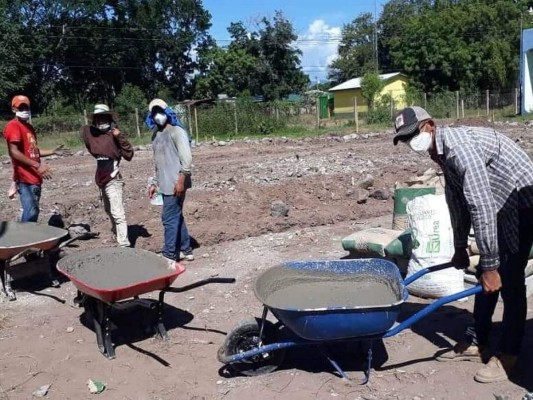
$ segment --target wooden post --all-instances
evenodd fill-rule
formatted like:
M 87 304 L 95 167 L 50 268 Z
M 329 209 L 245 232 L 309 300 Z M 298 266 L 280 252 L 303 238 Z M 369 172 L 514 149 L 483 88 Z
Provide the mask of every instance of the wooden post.
M 355 95 L 354 100 L 354 121 L 356 129 L 356 133 L 360 132 L 359 131 L 358 113 L 357 106 L 357 98 Z
M 187 106 L 187 115 L 188 129 L 190 134 L 192 135 L 193 131 L 192 120 L 191 112 L 191 108 L 190 104 L 188 105 Z
M 515 88 L 515 115 L 518 115 L 519 113 L 518 107 L 519 101 L 519 89 L 517 88 Z
M 394 114 L 394 103 L 392 93 L 392 91 L 388 92 L 390 93 L 390 100 L 391 98 L 390 107 L 390 117 L 393 118 Z
M 424 92 L 424 109 L 428 110 L 427 109 L 427 94 L 428 93 Z
M 459 91 L 456 91 L 456 114 L 458 120 L 460 118 L 459 109 Z
M 316 118 L 317 128 L 320 128 L 320 100 L 318 96 L 316 98 Z
M 489 90 L 486 90 L 486 109 L 487 117 L 490 117 L 490 94 Z
M 198 123 L 197 111 L 197 107 L 194 107 L 194 113 L 195 127 L 196 139 L 196 143 L 198 143 L 199 136 Z M 192 135 L 192 132 L 191 133 Z
M 88 121 L 87 112 L 85 108 L 84 111 L 84 119 L 85 125 L 88 125 Z
M 235 131 L 235 135 L 239 134 L 238 133 L 238 123 L 237 112 L 237 108 L 236 99 L 233 104 L 234 104 L 234 119 Z
M 464 99 L 461 99 L 461 113 L 463 120 L 465 117 L 465 112 L 464 103 Z
M 137 137 L 141 138 L 140 137 L 141 135 L 140 132 L 139 119 L 138 108 L 135 108 L 135 119 L 136 127 Z

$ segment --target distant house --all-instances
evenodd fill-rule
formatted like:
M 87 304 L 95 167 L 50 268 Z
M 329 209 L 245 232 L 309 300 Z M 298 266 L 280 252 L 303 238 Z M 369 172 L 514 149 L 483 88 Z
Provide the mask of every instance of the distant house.
M 357 106 L 358 112 L 364 112 L 368 111 L 367 101 L 363 98 L 362 94 L 361 85 L 362 77 L 358 77 L 342 83 L 328 90 L 334 94 L 334 113 L 337 118 L 352 117 L 354 110 L 354 97 L 357 98 Z M 397 72 L 395 73 L 383 74 L 379 75 L 385 84 L 378 97 L 388 94 L 392 96 L 395 108 L 398 109 L 405 107 L 405 90 L 409 79 L 403 74 Z

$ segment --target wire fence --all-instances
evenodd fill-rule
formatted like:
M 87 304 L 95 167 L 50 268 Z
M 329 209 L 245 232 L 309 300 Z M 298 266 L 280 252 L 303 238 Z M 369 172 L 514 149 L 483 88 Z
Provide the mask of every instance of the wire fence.
M 380 98 L 375 109 L 362 114 L 355 109 L 353 115 L 336 116 L 333 108 L 325 117 L 319 115 L 318 98 L 305 102 L 271 102 L 271 103 L 235 100 L 196 105 L 192 102 L 186 105 L 178 104 L 173 107 L 193 138 L 198 141 L 214 140 L 220 137 L 229 138 L 248 135 L 264 135 L 281 133 L 290 128 L 305 128 L 327 126 L 329 121 L 336 120 L 346 124 L 351 124 L 358 120 L 366 124 L 391 122 L 398 109 L 398 98 L 402 99 L 402 105 L 417 105 L 423 107 L 435 118 L 453 118 L 457 119 L 475 117 L 503 118 L 517 115 L 519 111 L 519 90 L 503 92 L 466 92 L 416 93 L 402 94 L 403 98 L 394 93 Z M 39 136 L 64 136 L 74 141 L 78 138 L 81 126 L 91 122 L 86 109 L 78 114 L 62 115 L 34 115 L 31 121 Z M 141 137 L 152 134 L 144 124 L 145 112 L 137 109 L 133 112 L 118 113 L 118 127 L 130 137 Z M 4 115 L 0 123 L 0 130 L 11 116 Z

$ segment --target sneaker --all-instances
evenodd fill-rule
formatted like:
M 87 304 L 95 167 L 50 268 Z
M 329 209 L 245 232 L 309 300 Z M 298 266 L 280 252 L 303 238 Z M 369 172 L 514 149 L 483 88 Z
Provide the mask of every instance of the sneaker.
M 482 362 L 482 350 L 479 346 L 470 344 L 465 342 L 458 342 L 453 348 L 449 349 L 436 357 L 436 360 L 441 362 L 460 361 L 467 361 Z
M 514 369 L 517 360 L 517 356 L 501 354 L 496 356 L 491 357 L 488 363 L 475 374 L 474 378 L 477 382 L 484 383 L 491 383 L 504 381 L 508 380 Z
M 192 249 L 185 251 L 180 251 L 180 260 L 191 261 L 195 260 L 194 259 L 194 257 Z
M 176 272 L 181 274 L 181 273 L 185 272 L 186 268 L 185 266 L 178 261 L 164 257 L 167 262 L 168 268 L 170 270 L 176 271 Z

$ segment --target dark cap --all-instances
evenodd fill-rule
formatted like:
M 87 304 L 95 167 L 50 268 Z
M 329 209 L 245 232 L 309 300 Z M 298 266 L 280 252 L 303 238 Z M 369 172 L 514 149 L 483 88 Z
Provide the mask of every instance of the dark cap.
M 395 119 L 395 135 L 393 139 L 394 146 L 399 140 L 404 141 L 414 135 L 417 131 L 419 123 L 426 120 L 432 119 L 425 109 L 417 106 L 412 106 L 404 109 L 399 113 Z

